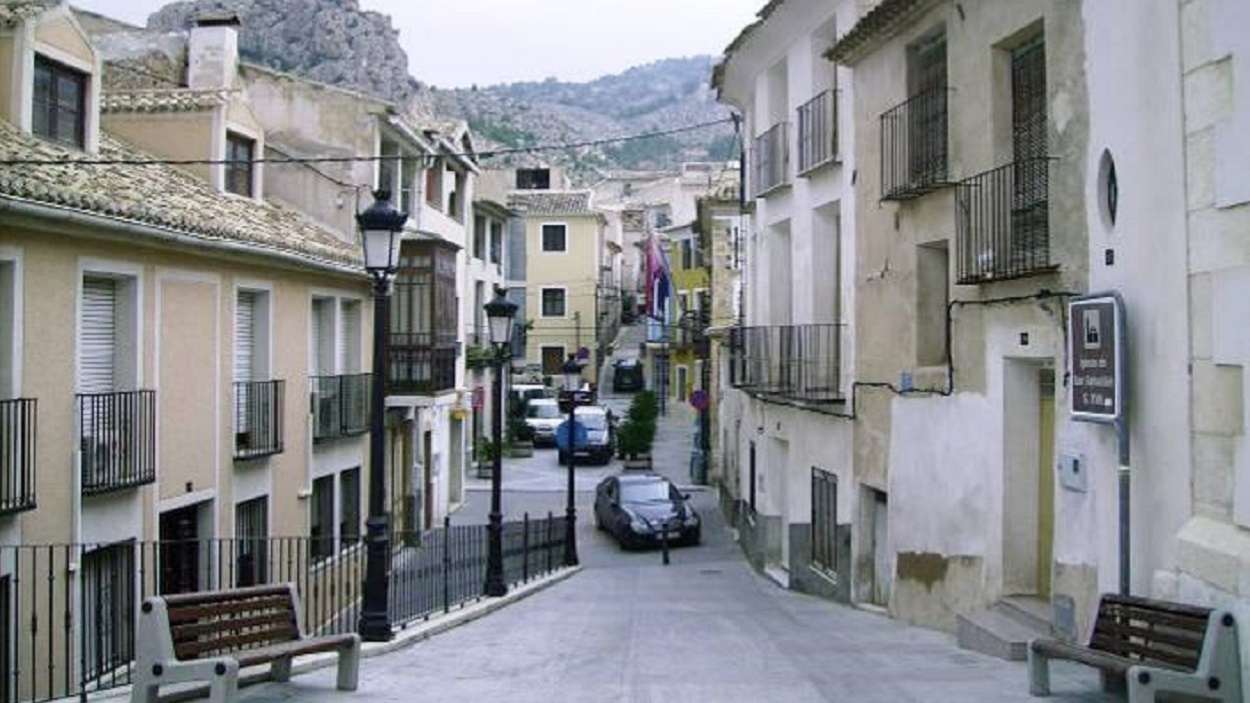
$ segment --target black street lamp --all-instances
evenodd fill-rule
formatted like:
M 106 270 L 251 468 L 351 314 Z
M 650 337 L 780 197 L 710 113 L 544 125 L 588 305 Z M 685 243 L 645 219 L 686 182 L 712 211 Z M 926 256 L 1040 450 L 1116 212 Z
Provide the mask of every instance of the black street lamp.
M 579 402 L 580 389 L 582 384 L 581 366 L 576 360 L 576 356 L 571 353 L 562 368 L 564 391 L 561 395 L 561 405 L 568 413 L 567 448 L 567 463 L 568 469 L 567 486 L 566 527 L 564 561 L 564 566 L 576 566 L 579 562 L 576 545 L 575 522 L 576 517 L 575 500 L 575 479 L 576 429 L 575 412 Z
M 505 361 L 510 356 L 514 317 L 518 306 L 505 298 L 503 288 L 496 288 L 494 299 L 483 306 L 487 317 L 490 341 L 494 347 L 495 354 L 494 403 L 493 423 L 494 445 L 491 490 L 491 510 L 489 516 L 489 537 L 487 567 L 483 593 L 487 596 L 500 597 L 508 593 L 503 573 L 502 524 L 501 503 L 501 477 L 502 467 L 504 386 L 503 381 Z
M 390 204 L 390 191 L 381 189 L 374 193 L 375 201 L 367 210 L 357 215 L 357 222 L 361 231 L 365 269 L 372 277 L 374 306 L 373 372 L 371 400 L 369 514 L 366 524 L 367 563 L 363 605 L 358 624 L 359 633 L 365 641 L 389 641 L 393 635 L 388 605 L 391 552 L 389 515 L 386 510 L 385 465 L 385 407 L 390 285 L 397 269 L 403 228 L 409 215 L 398 211 Z

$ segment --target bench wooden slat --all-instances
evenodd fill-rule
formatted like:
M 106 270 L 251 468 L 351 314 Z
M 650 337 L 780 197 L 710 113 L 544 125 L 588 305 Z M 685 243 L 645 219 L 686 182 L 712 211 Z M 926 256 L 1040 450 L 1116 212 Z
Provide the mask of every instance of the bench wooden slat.
M 216 604 L 212 604 L 176 607 L 169 608 L 168 613 L 171 624 L 181 624 L 202 619 L 237 613 L 243 613 L 273 610 L 291 610 L 291 601 L 289 596 L 283 597 L 253 598 L 248 600 L 223 602 Z
M 1155 611 L 1205 620 L 1209 618 L 1212 609 L 1205 607 L 1181 603 L 1151 599 L 1138 596 L 1131 596 L 1108 593 L 1101 597 L 1100 608 L 1105 605 L 1119 605 L 1142 608 Z
M 270 662 L 282 658 L 331 651 L 351 643 L 354 639 L 354 635 L 346 634 L 308 638 L 265 647 L 252 649 L 232 655 L 239 661 L 240 667 L 246 667 Z
M 206 653 L 232 651 L 260 643 L 284 643 L 296 640 L 298 634 L 292 624 L 283 627 L 279 627 L 237 635 L 226 635 L 205 639 L 175 644 L 175 655 L 181 660 L 198 658 Z
M 1126 608 L 1118 607 L 1099 612 L 1098 622 L 1111 621 L 1140 621 L 1167 626 L 1175 629 L 1198 633 L 1205 632 L 1207 618 L 1197 618 L 1190 616 L 1183 616 L 1165 612 L 1147 610 L 1136 608 Z
M 1160 643 L 1186 651 L 1200 650 L 1203 642 L 1204 632 L 1194 632 L 1186 630 L 1166 629 L 1155 628 L 1148 625 L 1144 626 L 1127 623 L 1119 623 L 1098 621 L 1094 633 L 1111 638 L 1126 640 L 1133 638 Z
M 1122 656 L 1134 655 L 1136 660 L 1148 663 L 1162 663 L 1186 669 L 1191 671 L 1196 668 L 1199 657 L 1197 653 L 1169 651 L 1140 642 L 1125 640 L 1114 640 L 1102 635 L 1095 634 L 1091 639 L 1091 648 Z
M 276 624 L 290 624 L 293 628 L 293 613 L 287 612 L 279 612 L 260 616 L 235 618 L 226 620 L 198 621 L 192 624 L 174 626 L 170 628 L 172 637 L 176 644 L 197 639 L 205 635 L 211 634 L 225 630 L 237 631 L 264 627 Z
M 196 592 L 166 595 L 162 597 L 168 607 L 172 608 L 180 606 L 193 605 L 259 598 L 266 596 L 281 596 L 290 600 L 290 589 L 284 585 L 262 585 L 235 589 Z

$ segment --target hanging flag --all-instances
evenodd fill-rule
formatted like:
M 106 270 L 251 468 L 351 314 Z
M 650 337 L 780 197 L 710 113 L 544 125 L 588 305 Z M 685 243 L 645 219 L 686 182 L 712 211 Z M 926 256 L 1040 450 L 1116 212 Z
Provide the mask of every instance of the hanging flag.
M 657 236 L 653 234 L 647 240 L 646 255 L 647 313 L 652 319 L 664 321 L 668 300 L 671 295 L 672 288 L 671 273 L 667 257 L 660 246 Z

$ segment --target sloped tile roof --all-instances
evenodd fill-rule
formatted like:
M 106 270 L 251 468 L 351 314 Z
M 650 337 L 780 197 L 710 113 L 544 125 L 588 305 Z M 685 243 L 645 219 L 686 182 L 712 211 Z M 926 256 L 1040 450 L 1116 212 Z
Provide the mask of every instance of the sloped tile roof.
M 509 197 L 509 206 L 521 210 L 526 214 L 547 215 L 587 215 L 594 214 L 592 207 L 592 191 L 588 190 L 578 191 L 537 191 L 512 193 Z
M 875 7 L 861 17 L 851 29 L 840 37 L 833 46 L 824 53 L 824 57 L 839 64 L 848 65 L 852 64 L 881 42 L 905 28 L 920 15 L 938 4 L 940 0 L 880 0 Z
M 101 111 L 105 113 L 129 113 L 180 112 L 206 110 L 225 104 L 229 98 L 229 91 L 221 90 L 194 90 L 177 88 L 179 89 L 143 89 L 106 91 L 101 96 Z
M 95 165 L 11 165 L 0 163 L 0 197 L 46 204 L 171 231 L 210 243 L 227 243 L 252 247 L 258 254 L 273 253 L 300 258 L 310 264 L 340 269 L 359 267 L 360 250 L 291 208 L 269 201 L 259 201 L 220 193 L 203 180 L 172 165 L 137 165 L 117 164 Z M 72 160 L 88 158 L 79 153 L 27 134 L 0 119 L 0 160 Z M 98 160 L 145 160 L 157 158 L 101 131 Z
M 53 0 L 0 0 L 0 27 L 11 27 L 30 17 L 36 16 L 51 7 L 59 3 Z

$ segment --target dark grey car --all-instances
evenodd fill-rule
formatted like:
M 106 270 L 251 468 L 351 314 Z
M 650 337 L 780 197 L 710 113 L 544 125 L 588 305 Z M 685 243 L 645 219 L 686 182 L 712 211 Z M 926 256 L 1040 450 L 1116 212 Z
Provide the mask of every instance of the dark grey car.
M 625 549 L 659 545 L 666 531 L 669 542 L 695 546 L 701 541 L 701 519 L 689 503 L 688 496 L 681 494 L 669 480 L 656 474 L 628 472 L 605 478 L 597 488 L 594 509 L 595 526 L 612 534 Z

